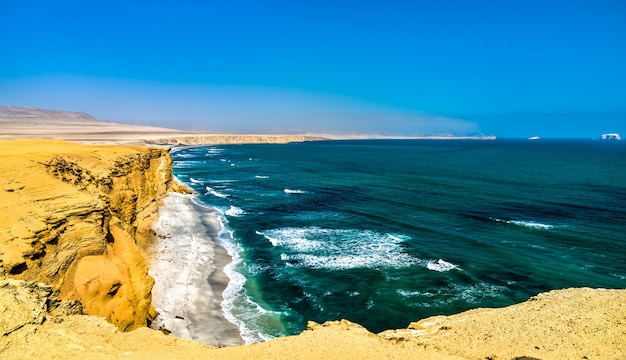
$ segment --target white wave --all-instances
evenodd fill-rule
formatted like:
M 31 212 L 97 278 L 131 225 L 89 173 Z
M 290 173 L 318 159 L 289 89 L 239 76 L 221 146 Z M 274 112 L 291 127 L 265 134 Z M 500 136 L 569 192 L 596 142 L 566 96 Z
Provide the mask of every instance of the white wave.
M 193 183 L 202 183 L 202 181 L 200 180 L 198 180 L 192 177 L 190 177 L 190 181 Z
M 207 189 L 208 193 L 214 196 L 222 198 L 227 198 L 228 196 L 228 195 L 221 193 L 208 186 L 206 186 L 206 191 Z
M 502 222 L 507 224 L 511 224 L 524 227 L 535 229 L 540 229 L 547 230 L 555 228 L 555 226 L 550 224 L 546 224 L 538 222 L 533 221 L 515 220 L 505 220 L 497 218 L 490 217 L 489 219 L 496 222 Z
M 511 220 L 510 223 L 520 226 L 536 229 L 550 229 L 554 228 L 554 225 L 540 223 L 538 222 L 531 221 Z
M 430 260 L 426 265 L 427 269 L 432 270 L 430 271 L 446 272 L 455 269 L 459 269 L 458 266 L 440 259 L 436 260 L 438 261 Z
M 255 178 L 258 179 L 268 179 L 269 177 L 270 176 L 256 175 Z
M 626 275 L 622 275 L 613 273 L 610 273 L 610 275 L 618 278 L 622 280 L 626 280 Z
M 244 212 L 241 208 L 231 205 L 229 209 L 225 211 L 225 214 L 232 217 L 240 217 L 245 214 L 245 210 Z
M 211 149 L 210 147 L 205 155 L 205 157 L 209 157 L 218 155 L 222 153 L 226 149 L 211 147 Z
M 439 307 L 455 303 L 463 303 L 471 306 L 475 306 L 483 302 L 484 299 L 500 297 L 507 290 L 507 286 L 499 286 L 480 282 L 473 284 L 451 284 L 447 286 L 439 287 L 431 287 L 420 291 L 399 289 L 395 292 L 404 297 L 410 299 L 407 303 L 412 307 L 418 308 Z
M 303 194 L 307 192 L 303 190 L 294 190 L 285 188 L 284 191 L 285 193 L 292 194 Z
M 244 286 L 248 279 L 237 269 L 242 267 L 244 262 L 242 257 L 243 249 L 234 239 L 232 231 L 229 230 L 222 220 L 221 225 L 221 229 L 218 235 L 220 241 L 220 245 L 225 248 L 227 252 L 232 259 L 231 263 L 225 266 L 224 272 L 229 279 L 228 283 L 222 294 L 223 300 L 221 304 L 223 314 L 228 321 L 234 324 L 239 328 L 241 336 L 247 344 L 266 341 L 274 338 L 273 336 L 252 330 L 251 328 L 261 329 L 265 328 L 256 322 L 258 322 L 266 325 L 280 323 L 277 314 L 264 309 L 250 298 Z
M 404 297 L 412 297 L 421 296 L 432 297 L 435 295 L 432 293 L 427 291 L 421 292 L 423 291 L 414 291 L 401 289 L 397 289 L 395 292 Z
M 226 183 L 232 183 L 237 182 L 240 180 L 228 179 L 212 179 L 214 180 L 209 180 L 208 182 L 217 184 Z
M 196 166 L 197 166 L 197 161 L 182 161 L 178 160 L 173 162 L 173 168 L 176 169 L 185 169 L 192 168 Z
M 196 154 L 190 153 L 184 153 L 180 154 L 177 154 L 176 157 L 179 158 L 192 158 L 196 156 Z
M 272 245 L 281 249 L 281 259 L 289 266 L 294 266 L 318 269 L 343 269 L 388 267 L 401 268 L 424 263 L 419 259 L 405 252 L 401 243 L 409 237 L 404 235 L 381 233 L 367 230 L 345 229 L 327 229 L 316 227 L 307 227 L 305 228 L 281 228 L 260 232 Z

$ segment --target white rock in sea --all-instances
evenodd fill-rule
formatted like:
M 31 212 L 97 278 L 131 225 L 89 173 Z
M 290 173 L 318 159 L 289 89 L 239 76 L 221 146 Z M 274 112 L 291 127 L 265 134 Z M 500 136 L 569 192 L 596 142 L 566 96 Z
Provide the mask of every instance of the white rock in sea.
M 619 134 L 615 133 L 608 133 L 606 134 L 602 134 L 601 137 L 602 140 L 621 140 L 621 138 Z

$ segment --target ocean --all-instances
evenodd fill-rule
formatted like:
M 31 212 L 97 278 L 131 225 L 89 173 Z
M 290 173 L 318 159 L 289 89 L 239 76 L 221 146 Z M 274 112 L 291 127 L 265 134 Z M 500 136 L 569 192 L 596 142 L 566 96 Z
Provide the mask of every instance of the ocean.
M 409 323 L 432 315 L 451 314 L 478 307 L 501 307 L 524 301 L 540 292 L 571 287 L 626 288 L 626 142 L 582 140 L 492 140 L 357 140 L 308 142 L 279 145 L 228 145 L 180 148 L 172 150 L 175 177 L 195 191 L 196 201 L 218 210 L 223 226 L 218 238 L 234 260 L 224 270 L 231 280 L 223 295 L 222 309 L 228 320 L 237 325 L 247 343 L 301 333 L 309 319 L 317 322 L 344 319 L 359 323 L 373 332 L 406 327 Z

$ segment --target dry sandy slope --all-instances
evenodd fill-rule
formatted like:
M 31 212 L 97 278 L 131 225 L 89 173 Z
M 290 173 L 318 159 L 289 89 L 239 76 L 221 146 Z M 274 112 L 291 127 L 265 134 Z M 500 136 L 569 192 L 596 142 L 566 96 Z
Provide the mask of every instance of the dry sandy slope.
M 124 124 L 100 121 L 87 114 L 74 112 L 50 110 L 26 107 L 0 106 L 0 140 L 37 139 L 52 139 L 88 143 L 102 143 L 137 145 L 152 144 L 194 145 L 201 144 L 275 143 L 295 142 L 320 139 L 323 137 L 312 135 L 297 135 L 247 134 L 233 134 L 193 132 L 157 127 Z
M 32 284 L 26 289 L 12 280 L 0 282 L 0 330 L 9 335 L 0 335 L 0 358 L 7 359 L 42 358 L 65 359 L 83 358 L 98 359 L 198 359 L 202 358 L 221 359 L 482 359 L 580 359 L 624 359 L 626 355 L 626 290 L 567 289 L 542 294 L 527 302 L 501 309 L 478 309 L 447 317 L 431 317 L 412 325 L 415 329 L 395 330 L 375 335 L 358 325 L 345 321 L 332 322 L 322 325 L 311 323 L 308 330 L 299 335 L 246 346 L 222 348 L 211 348 L 145 328 L 124 333 L 101 318 L 77 315 L 49 315 L 44 321 L 40 313 L 49 299 L 55 297 L 44 287 L 35 288 Z M 17 331 L 7 326 L 5 320 L 11 312 L 13 318 L 20 319 L 22 325 Z M 26 316 L 20 315 L 20 308 L 24 309 Z M 34 312 L 40 315 L 27 316 Z

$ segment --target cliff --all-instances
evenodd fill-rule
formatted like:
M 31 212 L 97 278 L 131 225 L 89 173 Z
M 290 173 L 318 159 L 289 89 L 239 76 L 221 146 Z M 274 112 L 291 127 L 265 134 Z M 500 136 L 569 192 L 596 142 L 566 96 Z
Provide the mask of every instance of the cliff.
M 167 150 L 157 148 L 110 146 L 89 146 L 53 141 L 0 141 L 0 167 L 2 174 L 0 193 L 0 279 L 8 277 L 50 284 L 63 300 L 79 299 L 86 314 L 101 315 L 124 331 L 147 325 L 147 321 L 156 315 L 150 304 L 153 281 L 148 275 L 146 261 L 140 249 L 149 242 L 151 225 L 157 214 L 159 202 L 172 182 L 171 161 Z

